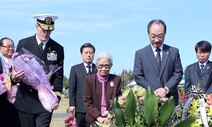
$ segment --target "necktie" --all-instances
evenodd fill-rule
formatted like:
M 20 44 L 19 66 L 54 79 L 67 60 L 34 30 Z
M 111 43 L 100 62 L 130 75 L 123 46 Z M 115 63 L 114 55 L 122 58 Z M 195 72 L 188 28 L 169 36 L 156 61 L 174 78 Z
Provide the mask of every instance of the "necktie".
M 86 74 L 90 75 L 91 73 L 91 66 L 87 65 L 86 67 L 88 68 L 88 73 Z
M 43 51 L 43 45 L 42 41 L 39 45 L 40 52 L 42 55 Z
M 156 49 L 157 54 L 156 55 L 156 59 L 159 70 L 160 72 L 161 64 L 161 57 L 160 53 L 161 49 L 159 48 Z
M 202 74 L 204 67 L 204 65 L 202 63 L 200 66 L 200 74 Z

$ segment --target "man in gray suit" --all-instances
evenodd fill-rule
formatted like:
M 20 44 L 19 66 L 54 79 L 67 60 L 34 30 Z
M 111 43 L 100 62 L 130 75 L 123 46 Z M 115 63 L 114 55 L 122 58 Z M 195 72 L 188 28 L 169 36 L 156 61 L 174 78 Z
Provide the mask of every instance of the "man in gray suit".
M 95 48 L 92 44 L 88 43 L 86 43 L 81 46 L 80 50 L 83 61 L 84 62 L 73 66 L 72 67 L 70 72 L 69 83 L 69 100 L 70 98 L 69 108 L 70 112 L 72 112 L 76 117 L 77 127 L 85 127 L 90 125 L 85 121 L 85 116 L 86 112 L 83 99 L 84 87 L 84 82 L 85 76 L 92 74 L 96 72 L 96 67 L 94 63 L 92 63 L 94 56 L 95 52 Z
M 204 89 L 204 92 L 208 94 L 211 94 L 212 92 L 212 62 L 208 60 L 210 56 L 211 50 L 211 44 L 207 41 L 201 41 L 196 44 L 195 49 L 198 61 L 190 65 L 186 68 L 185 83 L 185 84 L 184 88 L 186 93 L 190 90 L 192 85 L 196 86 L 196 87 Z
M 174 96 L 176 106 L 178 103 L 178 94 L 177 87 L 179 83 L 181 80 L 183 71 L 180 57 L 178 49 L 167 45 L 163 43 L 165 39 L 166 29 L 166 24 L 161 20 L 153 20 L 148 23 L 147 29 L 150 41 L 151 44 L 137 51 L 136 51 L 135 55 L 134 64 L 134 68 L 133 72 L 134 78 L 137 84 L 147 89 L 149 86 L 161 100 L 167 97 Z

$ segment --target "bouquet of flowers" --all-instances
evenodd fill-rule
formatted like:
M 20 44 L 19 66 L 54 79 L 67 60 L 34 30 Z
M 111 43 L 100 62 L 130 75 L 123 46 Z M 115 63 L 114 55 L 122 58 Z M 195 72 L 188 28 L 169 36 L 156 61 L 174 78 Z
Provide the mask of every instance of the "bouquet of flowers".
M 113 103 L 113 116 L 114 116 L 112 120 L 116 119 L 113 123 L 112 127 L 129 127 L 133 126 L 146 127 L 153 127 L 151 126 L 158 127 L 164 127 L 168 126 L 181 127 L 183 126 L 190 127 L 191 125 L 197 118 L 195 117 L 186 118 L 186 119 L 182 121 L 178 121 L 178 123 L 173 122 L 169 122 L 171 121 L 175 111 L 175 102 L 173 98 L 165 99 L 165 102 L 161 101 L 149 87 L 147 90 L 139 86 L 135 86 L 132 88 L 128 88 L 124 91 L 122 95 L 126 96 L 124 97 L 118 97 L 120 98 L 114 100 Z M 123 98 L 125 99 L 123 104 L 119 102 L 123 102 Z M 127 95 L 125 91 L 129 91 L 127 93 Z
M 0 73 L 0 95 L 7 91 L 6 87 L 7 79 L 7 74 L 6 73 L 2 73 L 1 75 Z
M 15 67 L 13 68 L 17 71 L 23 70 L 25 74 L 26 78 L 22 81 L 26 84 L 31 86 L 36 90 L 38 91 L 38 96 L 40 101 L 45 109 L 50 112 L 57 106 L 58 106 L 58 99 L 54 92 L 51 90 L 53 90 L 53 86 L 51 86 L 51 85 L 46 74 L 43 67 L 40 63 L 42 63 L 40 59 L 33 55 L 28 51 L 26 49 L 22 49 L 23 54 L 21 54 L 15 53 L 14 56 L 10 62 L 10 65 Z M 57 72 L 56 71 L 61 68 L 54 69 L 55 71 L 51 73 Z
M 204 90 L 200 88 L 195 87 L 197 86 L 192 86 L 190 90 L 187 95 L 188 99 L 185 104 L 183 109 L 182 118 L 183 119 L 185 119 L 190 116 L 197 116 L 198 118 L 192 125 L 192 127 L 207 127 L 212 126 L 212 94 L 208 95 L 204 94 Z
M 72 116 L 74 115 L 70 116 L 66 119 L 64 121 L 65 126 L 68 127 L 76 127 L 76 120 L 74 116 Z
M 3 72 L 4 73 L 0 74 L 0 95 L 6 92 L 7 91 L 8 91 L 7 94 L 10 94 L 12 90 L 13 92 L 14 88 L 11 84 L 9 69 L 8 65 L 6 64 L 4 59 L 3 58 L 1 54 L 0 58 L 1 62 L 2 66 L 1 64 Z
M 1 55 L 0 59 L 2 64 L 3 73 L 1 74 L 0 75 L 0 95 L 7 91 L 7 98 L 9 102 L 14 103 L 17 90 L 17 86 L 15 86 L 11 85 L 10 75 L 9 66 L 9 65 L 5 63 L 5 61 L 2 57 Z

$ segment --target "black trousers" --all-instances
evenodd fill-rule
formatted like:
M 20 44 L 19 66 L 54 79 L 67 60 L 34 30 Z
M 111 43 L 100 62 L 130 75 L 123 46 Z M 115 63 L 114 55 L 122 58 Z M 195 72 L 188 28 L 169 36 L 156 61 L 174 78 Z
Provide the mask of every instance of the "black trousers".
M 21 127 L 50 127 L 51 117 L 52 119 L 52 113 L 48 112 L 36 114 L 30 114 L 19 111 L 18 112 L 21 125 Z
M 90 125 L 87 121 L 86 123 L 85 116 L 86 113 L 82 113 L 76 112 L 75 117 L 76 117 L 77 127 L 90 127 Z
M 8 110 L 3 109 L 5 108 L 1 109 L 0 110 L 0 127 L 21 127 L 20 124 L 20 123 L 17 110 L 14 108 L 14 106 Z M 2 108 L 1 105 L 0 108 Z
M 0 127 L 21 127 L 20 124 L 18 113 L 18 112 L 14 106 L 14 105 L 10 103 L 7 99 L 7 93 L 5 92 L 4 94 L 0 95 Z

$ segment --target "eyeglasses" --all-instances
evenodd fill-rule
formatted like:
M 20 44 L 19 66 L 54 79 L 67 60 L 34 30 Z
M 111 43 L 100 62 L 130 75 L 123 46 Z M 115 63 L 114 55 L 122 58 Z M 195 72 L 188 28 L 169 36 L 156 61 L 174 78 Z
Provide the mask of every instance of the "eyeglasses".
M 13 45 L 9 45 L 5 46 L 0 46 L 3 47 L 4 47 L 8 49 L 14 49 L 16 47 Z
M 106 69 L 110 69 L 111 65 L 109 64 L 99 64 L 101 65 L 97 65 L 98 70 L 99 69 L 102 69 L 104 66 Z

